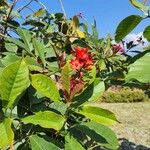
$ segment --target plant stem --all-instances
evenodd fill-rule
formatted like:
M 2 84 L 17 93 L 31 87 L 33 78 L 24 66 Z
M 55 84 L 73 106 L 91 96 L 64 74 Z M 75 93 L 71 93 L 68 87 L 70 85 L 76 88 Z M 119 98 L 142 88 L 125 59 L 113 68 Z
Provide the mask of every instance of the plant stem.
M 59 0 L 62 11 L 65 17 L 66 19 L 67 17 L 64 7 L 62 0 Z
M 30 5 L 33 1 L 34 0 L 30 0 L 27 4 L 17 10 L 18 12 L 19 13 Z
M 10 8 L 10 10 L 6 18 L 6 22 L 4 30 L 4 34 L 3 32 L 4 36 L 7 32 L 7 31 L 8 25 L 7 27 L 8 23 L 8 20 L 9 22 L 11 14 L 13 10 L 13 9 L 15 6 L 18 0 L 13 0 L 12 4 Z
M 14 150 L 14 147 L 12 143 L 10 146 L 10 150 Z

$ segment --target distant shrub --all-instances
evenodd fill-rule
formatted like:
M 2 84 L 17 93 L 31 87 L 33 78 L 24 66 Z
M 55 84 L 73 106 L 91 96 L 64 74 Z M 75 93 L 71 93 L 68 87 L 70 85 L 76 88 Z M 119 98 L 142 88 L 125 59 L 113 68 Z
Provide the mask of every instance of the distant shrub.
M 147 101 L 149 100 L 148 95 L 145 94 L 143 90 L 135 88 L 131 89 L 132 88 L 123 88 L 119 86 L 115 87 L 116 86 L 109 88 L 103 95 L 101 100 L 102 102 L 113 103 L 117 102 L 120 103 L 118 102 L 122 103 L 135 102 L 140 102 Z

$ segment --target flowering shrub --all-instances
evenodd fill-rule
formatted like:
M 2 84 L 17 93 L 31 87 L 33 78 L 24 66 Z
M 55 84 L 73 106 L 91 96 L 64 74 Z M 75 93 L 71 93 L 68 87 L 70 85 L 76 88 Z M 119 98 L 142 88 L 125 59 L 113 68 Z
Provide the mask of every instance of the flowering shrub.
M 13 150 L 18 149 L 30 149 L 34 150 L 55 149 L 63 149 L 67 150 L 76 149 L 90 149 L 97 148 L 116 149 L 119 147 L 117 138 L 115 134 L 108 126 L 118 122 L 114 114 L 108 110 L 103 109 L 98 106 L 93 106 L 91 102 L 99 99 L 105 90 L 105 85 L 103 80 L 97 74 L 96 65 L 98 64 L 98 60 L 92 47 L 90 47 L 86 38 L 90 34 L 87 34 L 80 29 L 79 22 L 79 16 L 75 16 L 68 21 L 61 13 L 51 14 L 44 9 L 41 9 L 35 13 L 27 17 L 23 25 L 19 25 L 16 16 L 12 16 L 15 10 L 14 9 L 16 2 L 9 5 L 3 2 L 4 6 L 0 8 L 3 12 L 3 16 L 7 16 L 7 18 L 1 26 L 2 30 L 0 62 L 0 114 L 0 149 L 9 149 Z M 30 5 L 30 3 L 17 11 L 19 12 Z M 15 32 L 18 36 L 13 36 Z M 9 33 L 9 29 L 11 29 L 11 33 Z M 85 42 L 84 45 L 80 43 Z M 27 29 L 26 25 L 29 25 Z
M 42 8 L 32 14 L 28 15 L 24 21 L 18 21 L 22 10 L 29 8 L 32 0 L 20 9 L 14 10 L 18 1 L 14 1 L 10 4 L 4 1 L 0 1 L 0 12 L 2 15 L 0 25 L 0 38 L 1 42 L 0 49 L 0 99 L 0 149 L 24 149 L 41 150 L 45 149 L 56 150 L 64 149 L 66 150 L 79 149 L 79 150 L 99 148 L 112 149 L 118 149 L 119 145 L 116 135 L 108 126 L 118 122 L 116 116 L 108 110 L 103 109 L 98 106 L 93 106 L 91 102 L 99 100 L 105 90 L 105 85 L 109 86 L 114 78 L 116 82 L 125 80 L 124 72 L 127 71 L 127 61 L 122 48 L 117 44 L 112 44 L 113 38 L 109 36 L 105 39 L 99 38 L 95 22 L 92 26 L 92 34 L 89 33 L 87 24 L 78 22 L 82 15 L 82 13 L 68 20 L 62 13 L 50 14 L 41 2 L 35 0 Z M 117 43 L 126 35 L 118 29 L 116 36 Z M 115 75 L 121 72 L 122 77 Z M 149 30 L 144 35 L 148 35 Z

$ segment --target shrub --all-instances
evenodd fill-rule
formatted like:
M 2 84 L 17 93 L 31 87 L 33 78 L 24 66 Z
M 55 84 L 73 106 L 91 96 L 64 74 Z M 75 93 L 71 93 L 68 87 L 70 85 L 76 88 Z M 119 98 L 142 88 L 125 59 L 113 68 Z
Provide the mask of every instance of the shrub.
M 147 95 L 145 94 L 143 90 L 135 88 L 131 89 L 131 88 L 113 87 L 109 88 L 103 95 L 101 101 L 103 102 L 112 103 L 116 102 L 120 103 L 118 102 L 122 103 L 135 102 L 139 102 L 148 101 L 149 99 Z

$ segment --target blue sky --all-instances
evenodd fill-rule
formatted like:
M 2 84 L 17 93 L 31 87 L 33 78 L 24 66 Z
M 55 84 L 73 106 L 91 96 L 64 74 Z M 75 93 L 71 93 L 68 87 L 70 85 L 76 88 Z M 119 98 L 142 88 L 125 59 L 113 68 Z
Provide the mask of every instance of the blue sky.
M 80 12 L 83 13 L 84 17 L 88 20 L 89 23 L 93 23 L 94 18 L 97 22 L 97 27 L 99 32 L 99 36 L 105 36 L 110 33 L 113 34 L 115 33 L 115 30 L 120 21 L 129 15 L 135 14 L 142 15 L 143 15 L 142 12 L 130 5 L 129 0 L 61 0 L 63 1 L 67 16 L 70 17 Z M 41 0 L 41 1 L 47 8 L 51 13 L 60 12 L 61 12 L 61 8 L 60 5 L 59 0 Z M 132 32 L 137 33 L 138 33 L 144 30 L 144 26 L 145 27 L 149 25 L 149 19 L 144 21 Z M 20 5 L 21 5 L 25 2 L 30 1 L 28 0 L 20 0 Z M 36 10 L 37 9 L 37 5 L 33 4 L 32 5 L 32 9 Z

